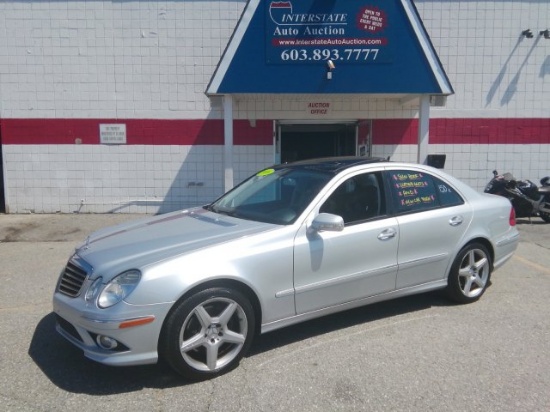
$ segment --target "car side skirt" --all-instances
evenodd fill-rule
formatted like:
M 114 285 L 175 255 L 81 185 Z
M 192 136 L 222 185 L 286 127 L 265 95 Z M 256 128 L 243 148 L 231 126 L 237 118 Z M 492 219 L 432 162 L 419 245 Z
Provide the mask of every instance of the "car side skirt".
M 337 305 L 306 313 L 294 316 L 268 323 L 261 325 L 261 334 L 266 333 L 295 324 L 320 317 L 359 307 L 379 302 L 397 298 L 445 288 L 447 285 L 447 278 L 397 290 Z

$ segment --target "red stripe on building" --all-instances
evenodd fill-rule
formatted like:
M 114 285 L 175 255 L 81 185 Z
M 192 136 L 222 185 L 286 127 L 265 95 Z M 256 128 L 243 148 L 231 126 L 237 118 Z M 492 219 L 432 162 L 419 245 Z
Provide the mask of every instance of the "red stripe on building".
M 439 144 L 550 144 L 550 118 L 538 118 L 534 119 L 522 118 L 520 119 L 434 119 L 430 120 L 430 143 Z
M 269 120 L 256 120 L 254 126 L 251 125 L 250 121 L 246 120 L 235 120 L 233 125 L 234 129 L 234 145 L 273 145 L 273 121 Z
M 476 119 L 454 119 L 430 119 L 429 142 L 433 144 L 550 144 L 550 118 L 544 118 L 528 119 L 524 118 L 510 119 L 490 119 L 486 118 Z M 416 144 L 418 139 L 418 119 L 382 119 L 373 121 L 373 144 L 397 145 L 402 144 Z
M 127 145 L 224 145 L 223 119 L 169 120 L 147 119 L 0 119 L 0 134 L 2 144 L 75 144 L 78 138 L 82 144 L 100 144 L 99 124 L 126 124 Z M 524 119 L 473 119 L 431 119 L 429 141 L 433 144 L 550 144 L 550 118 Z M 418 119 L 379 119 L 372 122 L 373 144 L 401 145 L 417 143 Z M 234 120 L 234 145 L 273 145 L 273 122 L 269 120 L 257 120 L 253 125 L 247 120 Z
M 397 145 L 402 144 L 416 144 L 418 140 L 418 121 L 415 119 L 379 119 L 372 122 L 372 140 L 373 144 Z
M 224 134 L 223 119 L 182 120 L 132 119 L 1 119 L 0 124 L 0 132 L 2 144 L 75 144 L 78 138 L 81 144 L 100 144 L 99 128 L 100 124 L 126 124 L 127 145 L 224 145 Z M 257 121 L 254 127 L 246 120 L 235 120 L 234 125 L 234 145 L 272 145 L 272 121 Z

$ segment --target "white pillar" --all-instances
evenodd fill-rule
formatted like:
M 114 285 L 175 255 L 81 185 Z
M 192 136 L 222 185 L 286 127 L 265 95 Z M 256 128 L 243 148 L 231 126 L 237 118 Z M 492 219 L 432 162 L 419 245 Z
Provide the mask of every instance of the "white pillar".
M 417 162 L 420 164 L 426 164 L 427 162 L 429 139 L 429 129 L 430 107 L 430 95 L 423 95 L 420 97 L 419 116 L 418 135 Z
M 224 95 L 223 99 L 224 117 L 224 150 L 223 154 L 224 170 L 224 190 L 227 191 L 233 188 L 234 184 L 233 155 L 233 101 L 231 95 Z

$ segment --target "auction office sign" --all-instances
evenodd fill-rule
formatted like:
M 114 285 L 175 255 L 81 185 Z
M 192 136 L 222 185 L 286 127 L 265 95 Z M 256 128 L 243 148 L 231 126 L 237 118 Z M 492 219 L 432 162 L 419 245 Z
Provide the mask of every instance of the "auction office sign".
M 390 31 L 390 10 L 385 10 L 384 6 L 391 7 L 388 1 L 374 0 L 352 0 L 340 1 L 314 0 L 298 0 L 278 1 L 274 0 L 266 2 L 266 55 L 268 64 L 317 64 L 321 62 L 331 60 L 336 66 L 340 63 L 345 64 L 367 64 L 391 62 L 388 35 Z

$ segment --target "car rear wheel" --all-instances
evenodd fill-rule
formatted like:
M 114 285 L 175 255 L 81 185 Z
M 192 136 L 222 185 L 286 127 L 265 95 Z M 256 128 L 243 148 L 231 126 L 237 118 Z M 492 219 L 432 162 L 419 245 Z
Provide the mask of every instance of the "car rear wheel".
M 466 246 L 458 253 L 452 266 L 448 281 L 447 292 L 450 298 L 460 303 L 470 303 L 478 300 L 484 293 L 489 283 L 492 266 L 490 256 L 486 248 L 481 244 L 475 243 Z
M 254 311 L 249 301 L 243 294 L 236 290 L 218 287 L 203 290 L 191 296 L 179 303 L 169 315 L 164 326 L 159 349 L 162 359 L 168 363 L 175 371 L 192 380 L 200 380 L 214 377 L 230 370 L 236 366 L 251 344 L 254 335 L 255 323 Z

